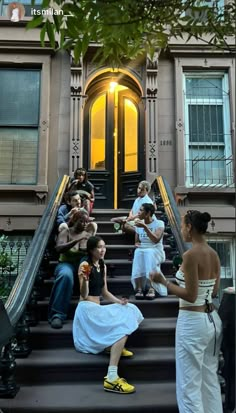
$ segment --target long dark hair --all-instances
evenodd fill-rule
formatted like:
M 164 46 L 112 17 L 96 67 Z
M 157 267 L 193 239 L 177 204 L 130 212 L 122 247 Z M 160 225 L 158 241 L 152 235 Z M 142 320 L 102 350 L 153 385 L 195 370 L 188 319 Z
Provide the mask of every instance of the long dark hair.
M 87 247 L 88 263 L 93 266 L 92 255 L 92 251 L 96 248 L 97 248 L 99 242 L 104 240 L 99 236 L 92 236 L 88 239 L 87 243 Z M 105 267 L 104 261 L 103 259 L 99 259 L 100 270 L 104 276 L 104 265 Z M 93 270 L 92 271 L 93 273 Z
M 189 210 L 184 216 L 184 221 L 186 225 L 190 224 L 197 232 L 201 234 L 205 234 L 207 230 L 208 226 L 208 222 L 212 221 L 211 220 L 211 217 L 209 213 L 205 212 L 201 213 L 200 211 L 194 210 Z
M 84 177 L 84 182 L 87 182 L 88 181 L 88 177 L 87 170 L 85 168 L 79 167 L 81 168 L 77 168 L 74 173 L 74 178 L 77 179 L 78 177 L 78 175 L 83 175 Z

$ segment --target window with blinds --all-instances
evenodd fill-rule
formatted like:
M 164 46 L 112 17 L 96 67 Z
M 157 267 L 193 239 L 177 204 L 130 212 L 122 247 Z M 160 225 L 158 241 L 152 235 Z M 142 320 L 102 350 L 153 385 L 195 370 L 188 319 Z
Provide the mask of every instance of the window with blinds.
M 186 185 L 222 185 L 229 186 L 233 184 L 233 169 L 230 124 L 229 97 L 229 91 L 227 75 L 223 73 L 216 74 L 198 73 L 194 74 L 185 74 L 184 89 L 185 115 L 185 139 Z
M 39 123 L 40 95 L 40 70 L 18 69 L 5 69 L 0 69 L 0 88 L 1 92 L 0 97 L 0 184 L 37 184 L 38 145 Z

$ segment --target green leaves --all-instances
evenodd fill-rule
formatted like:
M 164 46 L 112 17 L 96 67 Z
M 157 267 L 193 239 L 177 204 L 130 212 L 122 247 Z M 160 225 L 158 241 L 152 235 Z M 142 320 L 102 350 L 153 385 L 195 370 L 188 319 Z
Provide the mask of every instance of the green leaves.
M 101 63 L 108 62 L 112 65 L 121 65 L 125 59 L 134 59 L 146 52 L 153 54 L 156 48 L 166 48 L 173 37 L 180 38 L 186 33 L 189 42 L 191 38 L 202 39 L 209 35 L 212 40 L 212 46 L 217 44 L 221 47 L 226 47 L 224 37 L 235 33 L 236 3 L 231 3 L 222 9 L 215 7 L 210 8 L 201 0 L 79 0 L 71 0 L 67 2 L 60 0 L 53 0 L 63 11 L 64 16 L 53 15 L 50 20 L 41 16 L 34 16 L 33 20 L 28 24 L 28 28 L 41 27 L 40 39 L 43 46 L 46 33 L 53 48 L 62 48 L 73 51 L 74 58 L 76 62 L 87 52 L 90 43 L 94 42 L 100 45 L 94 58 Z M 43 0 L 43 8 L 51 7 L 50 0 Z
M 51 45 L 55 50 L 55 36 L 54 32 L 55 26 L 54 24 L 49 22 L 49 20 L 46 20 L 45 27 L 46 25 L 46 31 Z
M 35 28 L 39 26 L 43 23 L 43 16 L 38 16 L 34 18 L 29 22 L 28 21 L 27 28 L 28 29 L 30 29 Z

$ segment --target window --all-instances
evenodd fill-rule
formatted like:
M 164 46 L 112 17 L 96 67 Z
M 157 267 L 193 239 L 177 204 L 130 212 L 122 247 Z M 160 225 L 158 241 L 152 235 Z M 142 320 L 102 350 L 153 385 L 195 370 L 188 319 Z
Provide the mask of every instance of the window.
M 0 69 L 0 88 L 1 92 L 0 97 L 0 184 L 37 184 L 38 140 L 39 119 L 40 97 L 40 70 Z
M 186 10 L 185 15 L 190 16 L 191 16 L 202 22 L 206 21 L 208 19 L 207 15 L 207 11 L 206 7 L 210 8 L 214 8 L 217 10 L 217 14 L 221 14 L 223 19 L 223 13 L 222 13 L 224 5 L 224 0 L 202 0 L 202 1 L 197 2 L 195 7 L 203 7 L 206 9 L 199 11 L 190 9 Z
M 90 122 L 90 131 L 91 129 L 90 138 L 90 163 L 89 168 L 95 170 L 105 170 L 105 157 L 106 135 L 106 95 L 102 94 L 96 99 L 92 105 L 91 109 Z
M 232 253 L 233 253 L 231 240 L 217 240 L 209 239 L 208 243 L 218 254 L 220 259 L 221 265 L 221 278 L 225 278 L 232 279 L 233 277 L 233 266 Z M 232 264 L 231 262 L 232 259 Z
M 233 184 L 233 170 L 230 126 L 229 101 L 229 91 L 227 74 L 221 73 L 201 73 L 191 74 L 185 73 L 184 90 L 185 114 L 185 134 L 186 186 L 219 185 L 229 186 Z
M 131 172 L 138 170 L 138 113 L 136 106 L 130 99 L 126 98 L 124 100 L 124 172 Z
M 41 8 L 42 0 L 35 0 L 34 5 L 33 7 L 32 5 L 32 1 L 30 0 L 17 0 L 17 3 L 19 3 L 23 5 L 24 7 L 24 15 L 27 17 L 31 17 L 32 15 L 31 8 L 33 8 L 35 10 L 41 10 Z M 2 2 L 0 2 L 0 15 L 8 17 L 8 6 L 11 2 L 12 4 L 12 0 L 2 0 Z
M 219 296 L 222 297 L 224 288 L 235 286 L 235 241 L 231 239 L 227 238 L 218 238 L 218 237 L 214 239 L 209 237 L 208 243 L 218 254 L 220 260 L 221 266 L 221 273 L 220 275 L 221 279 L 220 283 Z

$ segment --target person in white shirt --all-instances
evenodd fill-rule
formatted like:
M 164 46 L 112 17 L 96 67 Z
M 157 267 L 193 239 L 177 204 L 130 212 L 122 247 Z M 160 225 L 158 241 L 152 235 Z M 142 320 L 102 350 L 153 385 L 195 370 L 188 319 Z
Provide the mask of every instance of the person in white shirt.
M 113 218 L 110 220 L 113 222 L 121 224 L 121 228 L 123 232 L 135 234 L 135 227 L 134 220 L 139 217 L 138 216 L 140 208 L 144 203 L 153 204 L 153 203 L 152 199 L 148 195 L 151 189 L 151 184 L 147 181 L 141 181 L 138 186 L 137 190 L 137 194 L 138 196 L 134 202 L 132 208 L 129 213 L 128 217 L 126 216 L 119 217 Z
M 150 272 L 155 271 L 160 272 L 160 264 L 165 261 L 165 254 L 163 244 L 164 222 L 160 220 L 154 219 L 154 213 L 155 209 L 154 206 L 148 203 L 144 203 L 141 207 L 138 214 L 138 218 L 135 219 L 135 228 L 136 232 L 135 237 L 135 244 L 136 248 L 133 261 L 131 281 L 136 293 L 135 294 L 135 299 L 143 299 L 145 290 L 149 290 L 146 294 L 147 299 L 155 299 L 155 290 L 160 294 L 158 295 L 167 296 L 167 288 L 160 283 L 152 283 L 150 279 Z

